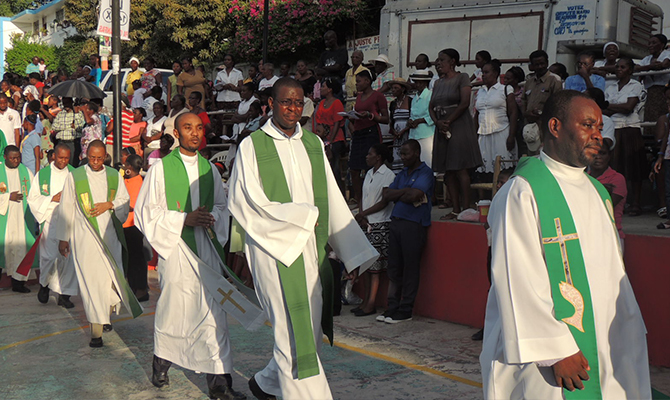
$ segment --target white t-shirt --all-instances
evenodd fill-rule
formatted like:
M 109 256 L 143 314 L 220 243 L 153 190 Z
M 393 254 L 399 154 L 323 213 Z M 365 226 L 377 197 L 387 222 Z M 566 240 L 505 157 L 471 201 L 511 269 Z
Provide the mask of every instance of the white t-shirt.
M 154 136 L 161 132 L 164 123 L 168 117 L 164 116 L 154 123 L 152 118 L 147 121 L 147 126 L 146 128 L 147 132 L 147 136 Z M 155 140 L 146 145 L 147 148 L 156 149 L 160 148 L 160 140 Z
M 238 106 L 237 113 L 242 115 L 248 113 L 251 104 L 256 101 L 260 101 L 256 97 L 252 96 L 249 100 L 241 100 Z M 244 129 L 246 125 L 246 121 L 235 124 L 233 127 L 233 134 L 232 138 L 235 139 Z
M 240 70 L 233 68 L 229 75 L 225 69 L 218 72 L 214 83 L 214 88 L 218 90 L 217 86 L 221 85 L 232 84 L 235 86 L 237 86 L 239 82 L 244 80 L 244 76 Z M 239 93 L 234 91 L 228 90 L 222 90 L 217 92 L 216 102 L 232 102 L 241 100 Z
M 154 114 L 153 109 L 154 103 L 158 102 L 158 101 L 155 97 L 151 96 L 147 97 L 149 98 L 144 99 L 142 106 L 145 110 L 147 116 L 144 119 L 144 121 L 148 121 L 154 118 Z
M 382 192 L 384 187 L 389 187 L 396 177 L 394 173 L 387 166 L 383 164 L 375 173 L 373 168 L 369 169 L 366 175 L 363 183 L 362 198 L 362 209 L 365 210 L 377 204 L 382 198 Z M 391 216 L 393 209 L 393 203 L 389 203 L 385 208 L 380 211 L 369 215 L 367 217 L 369 223 L 377 223 L 390 221 Z
M 0 130 L 4 133 L 7 145 L 19 145 L 15 141 L 15 134 L 14 136 L 15 129 L 21 129 L 22 122 L 21 120 L 21 116 L 17 111 L 13 109 L 8 107 L 4 113 L 0 111 Z
M 500 83 L 497 83 L 489 88 L 485 85 L 481 86 L 477 93 L 475 106 L 479 114 L 479 127 L 478 134 L 483 135 L 488 135 L 493 133 L 502 131 L 509 126 L 509 119 L 507 115 L 507 107 L 505 91 L 506 86 Z M 507 86 L 507 93 L 512 94 L 514 91 L 511 86 Z
M 645 90 L 652 86 L 658 86 L 656 85 L 665 86 L 669 82 L 670 78 L 670 73 L 664 73 L 666 74 L 653 75 L 649 75 L 644 77 L 644 84 Z M 670 50 L 665 50 L 660 53 L 658 58 L 655 61 L 661 62 L 667 59 L 670 59 Z M 640 61 L 639 65 L 644 66 L 650 65 L 653 55 L 648 55 Z
M 615 129 L 614 123 L 609 116 L 603 115 L 603 128 L 601 134 L 603 138 L 607 138 L 612 141 L 611 150 L 616 146 Z
M 611 104 L 625 104 L 628 100 L 628 98 L 635 97 L 639 98 L 639 101 L 633 112 L 627 115 L 620 113 L 613 114 L 611 118 L 614 123 L 616 129 L 628 127 L 639 127 L 640 118 L 638 113 L 646 99 L 646 92 L 642 84 L 634 79 L 631 79 L 619 92 L 618 88 L 618 84 L 613 86 L 607 87 L 605 93 L 605 99 Z
M 273 86 L 274 84 L 279 78 L 278 76 L 274 76 L 270 79 L 264 78 L 259 82 L 259 85 L 258 90 L 260 91 Z

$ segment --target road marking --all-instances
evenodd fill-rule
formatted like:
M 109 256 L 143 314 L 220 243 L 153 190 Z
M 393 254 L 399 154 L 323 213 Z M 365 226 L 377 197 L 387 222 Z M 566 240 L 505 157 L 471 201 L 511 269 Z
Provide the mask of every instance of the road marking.
M 343 349 L 362 354 L 370 357 L 379 359 L 406 367 L 407 368 L 416 370 L 436 375 L 471 386 L 479 388 L 482 388 L 482 383 L 474 381 L 454 375 L 432 368 L 412 363 L 378 353 L 348 345 L 340 342 L 334 341 L 334 345 Z M 326 339 L 323 341 L 327 343 Z
M 35 337 L 0 347 L 0 351 L 1 351 L 18 346 L 24 344 L 54 336 L 79 330 L 87 329 L 91 325 L 87 325 L 60 331 L 51 333 Z M 115 323 L 129 320 L 134 318 L 132 317 L 126 317 L 124 318 L 117 319 L 111 322 Z M 155 311 L 150 313 L 142 314 L 140 317 L 150 316 L 155 314 Z

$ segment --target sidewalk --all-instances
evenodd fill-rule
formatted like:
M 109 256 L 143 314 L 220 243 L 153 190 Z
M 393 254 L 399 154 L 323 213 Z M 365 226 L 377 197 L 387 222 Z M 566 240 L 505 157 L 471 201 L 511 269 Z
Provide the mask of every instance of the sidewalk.
M 3 314 L 0 320 L 0 377 L 0 389 L 3 399 L 125 399 L 138 400 L 161 399 L 207 399 L 205 376 L 174 366 L 170 371 L 170 388 L 155 389 L 150 382 L 153 341 L 153 315 L 158 294 L 156 272 L 150 271 L 151 299 L 145 306 L 145 314 L 133 320 L 125 314 L 113 317 L 114 332 L 104 334 L 105 347 L 98 349 L 88 347 L 89 335 L 81 301 L 74 296 L 75 309 L 67 310 L 57 306 L 53 295 L 46 306 L 36 300 L 37 285 L 31 285 L 32 293 L 25 295 L 5 290 L 0 291 Z M 419 317 L 411 321 L 393 325 L 376 322 L 374 316 L 355 318 L 345 305 L 341 316 L 335 318 L 335 347 L 323 345 L 322 360 L 335 398 L 344 400 L 371 399 L 481 399 L 481 379 L 478 358 L 482 343 L 470 341 L 470 336 L 477 329 Z M 229 319 L 235 370 L 233 387 L 253 399 L 247 387 L 247 379 L 267 364 L 272 350 L 272 331 L 267 326 L 254 333 L 246 332 L 236 321 Z M 652 368 L 652 382 L 655 388 L 670 394 L 670 374 L 667 369 Z

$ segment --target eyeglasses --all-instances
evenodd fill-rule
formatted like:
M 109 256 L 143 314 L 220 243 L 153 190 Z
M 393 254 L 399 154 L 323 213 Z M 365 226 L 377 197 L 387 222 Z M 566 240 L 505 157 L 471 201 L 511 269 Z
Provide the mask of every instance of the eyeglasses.
M 281 106 L 285 107 L 289 107 L 292 105 L 294 105 L 299 108 L 303 108 L 305 104 L 306 103 L 302 100 L 298 100 L 285 99 L 277 101 Z

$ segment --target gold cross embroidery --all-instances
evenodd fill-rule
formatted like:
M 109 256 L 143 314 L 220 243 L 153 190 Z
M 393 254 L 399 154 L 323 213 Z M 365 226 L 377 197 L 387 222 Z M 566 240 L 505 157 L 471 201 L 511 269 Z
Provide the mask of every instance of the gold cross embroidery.
M 559 282 L 559 288 L 561 295 L 574 307 L 575 312 L 572 316 L 561 319 L 566 323 L 573 326 L 580 331 L 584 332 L 583 322 L 584 308 L 584 301 L 580 292 L 573 286 L 570 269 L 566 245 L 567 241 L 580 239 L 577 233 L 563 235 L 560 218 L 554 218 L 557 236 L 542 239 L 543 244 L 550 244 L 555 243 L 559 244 L 566 280 L 568 282 Z
M 240 304 L 235 301 L 232 297 L 233 291 L 232 289 L 227 292 L 228 293 L 224 292 L 221 288 L 217 289 L 217 290 L 223 297 L 219 304 L 223 305 L 227 300 L 229 301 L 243 313 L 243 314 L 246 313 L 246 310 L 240 306 Z
M 578 240 L 579 238 L 578 234 L 576 233 L 565 235 L 563 235 L 561 223 L 559 217 L 554 219 L 557 235 L 556 237 L 542 238 L 543 245 L 544 244 L 558 243 L 560 247 L 561 257 L 563 263 L 565 276 L 568 284 L 572 285 L 572 283 L 569 262 L 566 245 L 566 242 L 572 240 Z

